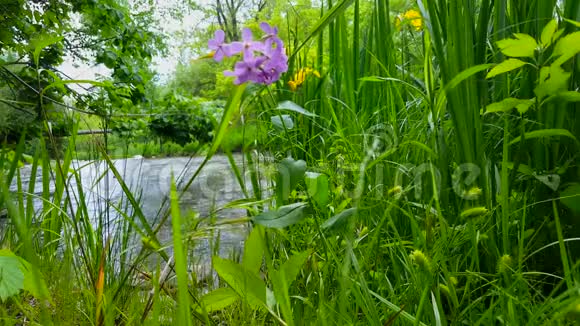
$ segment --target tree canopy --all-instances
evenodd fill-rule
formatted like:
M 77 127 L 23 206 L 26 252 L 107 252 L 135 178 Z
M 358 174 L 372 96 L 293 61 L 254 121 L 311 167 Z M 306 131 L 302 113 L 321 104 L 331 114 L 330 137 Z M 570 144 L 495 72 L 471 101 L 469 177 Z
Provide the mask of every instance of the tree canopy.
M 153 30 L 153 7 L 144 3 L 134 2 L 132 7 L 125 1 L 101 0 L 37 0 L 33 1 L 7 0 L 0 5 L 0 26 L 6 26 L 0 29 L 0 124 L 0 135 L 9 138 L 16 136 L 21 129 L 23 123 L 33 129 L 44 115 L 57 124 L 63 122 L 62 117 L 66 112 L 75 111 L 103 115 L 107 114 L 112 107 L 121 108 L 147 102 L 146 87 L 155 74 L 150 67 L 152 57 L 164 49 L 163 39 L 158 31 Z M 65 60 L 76 64 L 101 65 L 109 69 L 111 73 L 98 82 L 92 81 L 74 81 L 59 68 Z

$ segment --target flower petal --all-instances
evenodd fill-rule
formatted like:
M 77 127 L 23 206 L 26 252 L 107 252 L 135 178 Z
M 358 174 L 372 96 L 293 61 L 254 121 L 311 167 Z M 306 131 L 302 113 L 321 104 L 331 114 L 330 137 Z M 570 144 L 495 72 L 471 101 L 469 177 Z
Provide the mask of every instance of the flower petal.
M 267 22 L 263 22 L 259 24 L 259 25 L 262 31 L 267 34 L 272 34 L 272 28 Z
M 210 39 L 208 42 L 208 48 L 214 50 L 216 50 L 218 48 L 219 44 L 215 39 Z
M 230 55 L 233 55 L 238 54 L 242 51 L 244 47 L 242 42 L 231 42 L 233 43 L 229 44 L 229 51 Z
M 222 61 L 224 57 L 224 53 L 223 49 L 220 48 L 214 52 L 214 57 L 213 55 L 214 60 L 218 62 Z
M 225 32 L 222 30 L 216 30 L 214 34 L 215 40 L 219 43 L 223 43 L 225 40 Z
M 249 28 L 244 28 L 242 31 L 242 38 L 244 42 L 248 42 L 252 41 L 253 37 L 252 32 Z
M 223 75 L 229 77 L 234 77 L 236 76 L 235 72 L 230 70 L 227 70 L 223 72 Z

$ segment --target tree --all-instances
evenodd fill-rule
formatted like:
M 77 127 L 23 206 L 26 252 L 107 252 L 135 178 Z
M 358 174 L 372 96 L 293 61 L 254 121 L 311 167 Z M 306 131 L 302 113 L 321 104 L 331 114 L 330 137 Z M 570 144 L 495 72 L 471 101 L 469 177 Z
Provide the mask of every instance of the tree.
M 259 13 L 266 8 L 267 2 L 266 0 L 214 0 L 213 4 L 211 8 L 221 29 L 225 31 L 227 39 L 230 41 L 236 41 L 240 40 L 240 27 L 250 19 L 259 20 Z
M 0 110 L 11 116 L 21 114 L 32 115 L 31 126 L 38 126 L 43 119 L 53 119 L 72 110 L 91 114 L 110 115 L 113 109 L 132 107 L 147 100 L 145 86 L 154 75 L 150 68 L 151 57 L 163 49 L 162 38 L 151 28 L 153 20 L 152 7 L 133 13 L 127 3 L 111 0 L 5 0 L 0 6 L 0 25 L 10 27 L 0 29 Z M 111 76 L 99 84 L 85 84 L 82 92 L 70 86 L 70 78 L 58 70 L 65 58 L 94 65 L 102 64 L 111 70 Z M 4 127 L 0 133 L 5 137 L 21 131 Z M 100 88 L 104 92 L 94 92 Z
M 176 68 L 173 78 L 169 82 L 169 86 L 173 89 L 179 89 L 183 91 L 185 96 L 198 97 L 213 97 L 216 95 L 214 91 L 216 87 L 217 80 L 216 76 L 220 69 L 219 65 L 212 60 L 196 60 L 187 65 L 179 64 Z

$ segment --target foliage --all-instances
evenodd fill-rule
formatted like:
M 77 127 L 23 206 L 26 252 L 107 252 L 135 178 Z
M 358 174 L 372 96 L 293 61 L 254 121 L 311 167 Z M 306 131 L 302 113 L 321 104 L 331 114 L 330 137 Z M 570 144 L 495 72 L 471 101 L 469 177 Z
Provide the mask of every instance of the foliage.
M 33 129 L 28 135 L 36 137 L 42 128 L 41 122 L 46 119 L 67 129 L 71 124 L 61 118 L 69 114 L 71 110 L 102 115 L 110 114 L 113 107 L 130 107 L 146 100 L 145 87 L 153 75 L 148 67 L 153 55 L 163 48 L 161 38 L 149 27 L 153 21 L 151 10 L 135 13 L 125 4 L 110 0 L 94 1 L 55 1 L 51 0 L 33 1 L 10 0 L 0 7 L 0 15 L 10 29 L 2 29 L 0 37 L 0 95 L 2 111 L 9 110 L 8 120 L 17 115 L 21 120 L 26 119 L 26 125 Z M 107 83 L 99 84 L 89 81 L 73 81 L 58 69 L 65 59 L 80 62 L 103 65 L 112 71 Z M 1 134 L 15 142 L 21 131 L 13 119 L 2 129 Z M 101 87 L 102 92 L 93 92 L 81 84 Z M 82 86 L 68 87 L 73 84 Z M 82 92 L 77 90 L 84 87 Z
M 186 95 L 194 97 L 213 98 L 219 97 L 224 98 L 223 95 L 216 94 L 215 88 L 217 80 L 216 73 L 219 69 L 216 64 L 208 60 L 196 60 L 187 65 L 183 65 L 181 64 L 176 67 L 176 71 L 169 83 L 170 87 L 174 89 L 182 89 Z
M 121 205 L 108 200 L 108 186 L 97 195 L 106 208 L 95 213 L 87 208 L 90 199 L 73 164 L 74 134 L 61 160 L 49 162 L 44 137 L 33 158 L 29 185 L 17 167 L 25 145 L 22 138 L 8 159 L 1 156 L 0 204 L 8 210 L 8 226 L 0 232 L 0 244 L 31 264 L 32 280 L 55 279 L 48 292 L 63 315 L 43 303 L 31 312 L 29 300 L 11 288 L 7 304 L 0 306 L 0 316 L 15 324 L 22 315 L 40 324 L 211 324 L 496 325 L 574 325 L 578 318 L 580 263 L 578 211 L 580 110 L 578 53 L 579 1 L 480 1 L 341 1 L 268 3 L 258 11 L 245 10 L 258 16 L 270 15 L 272 25 L 287 26 L 278 33 L 288 47 L 288 72 L 270 86 L 245 83 L 231 88 L 227 104 L 210 103 L 219 119 L 205 158 L 193 161 L 191 178 L 172 180 L 169 197 L 150 217 L 106 150 L 95 152 L 105 167 L 98 180 L 117 180 L 123 199 Z M 242 196 L 203 215 L 185 213 L 181 198 L 195 189 L 197 179 L 221 148 Z M 192 140 L 192 117 L 203 116 L 204 106 L 181 81 L 183 89 L 153 88 L 151 112 L 162 133 Z M 232 226 L 248 232 L 243 246 L 224 258 L 219 233 Z M 408 25 L 397 32 L 394 17 L 411 9 L 421 13 L 421 30 Z M 242 209 L 248 215 L 240 218 L 217 218 L 226 209 Z M 305 78 L 299 87 L 291 87 L 308 69 L 320 72 L 320 78 Z M 230 141 L 243 138 L 242 155 L 233 156 Z M 162 225 L 171 225 L 172 239 L 160 241 Z M 208 274 L 197 271 L 198 257 L 207 257 Z M 255 32 L 262 17 L 250 17 L 247 26 Z M 43 197 L 38 212 L 28 194 Z M 35 178 L 41 178 L 42 189 L 37 189 Z M 227 70 L 229 63 L 214 68 Z M 297 8 L 307 8 L 303 17 Z
M 209 116 L 202 111 L 200 105 L 194 101 L 175 93 L 169 93 L 164 98 L 163 105 L 165 105 L 163 112 L 153 117 L 149 123 L 149 127 L 153 134 L 165 140 L 171 140 L 182 146 L 191 141 L 196 140 L 203 143 L 210 141 L 212 136 L 213 125 Z
M 7 298 L 16 294 L 23 288 L 24 282 L 24 274 L 21 268 L 21 264 L 17 257 L 7 250 L 2 250 L 0 253 L 0 301 L 6 301 Z

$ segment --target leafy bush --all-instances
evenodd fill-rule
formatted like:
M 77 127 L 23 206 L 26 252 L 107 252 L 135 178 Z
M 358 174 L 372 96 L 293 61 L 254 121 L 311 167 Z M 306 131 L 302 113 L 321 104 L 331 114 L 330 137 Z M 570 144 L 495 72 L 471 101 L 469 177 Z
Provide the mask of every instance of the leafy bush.
M 209 142 L 212 138 L 211 133 L 213 129 L 213 125 L 209 116 L 205 114 L 201 107 L 196 101 L 174 93 L 169 93 L 160 104 L 163 108 L 162 112 L 155 115 L 149 123 L 149 128 L 154 135 L 166 141 L 170 140 L 182 146 L 194 140 L 201 142 Z
M 183 150 L 184 154 L 192 154 L 196 153 L 200 150 L 201 146 L 199 142 L 195 141 L 193 141 L 183 146 Z

